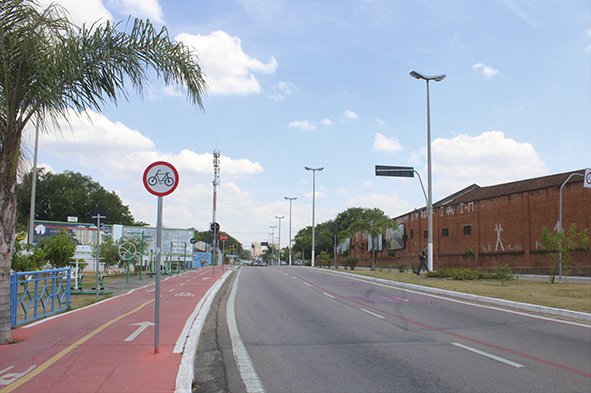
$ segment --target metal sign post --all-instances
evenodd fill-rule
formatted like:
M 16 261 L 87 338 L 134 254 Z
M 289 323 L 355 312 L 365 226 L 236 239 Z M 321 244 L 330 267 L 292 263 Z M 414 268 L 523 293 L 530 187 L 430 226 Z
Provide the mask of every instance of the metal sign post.
M 107 214 L 103 208 L 99 206 L 91 213 L 91 218 L 92 218 L 97 228 L 97 237 L 96 268 L 96 299 L 98 302 L 99 298 L 100 282 L 99 278 L 100 256 L 100 245 L 101 241 L 100 237 L 101 235 L 100 231 L 101 223 L 101 219 L 107 220 L 108 218 Z
M 178 185 L 179 177 L 178 173 L 174 166 L 166 162 L 158 161 L 150 165 L 145 171 L 143 177 L 144 185 L 149 192 L 158 197 L 157 218 L 157 233 L 155 277 L 155 319 L 154 324 L 155 328 L 154 343 L 154 353 L 159 354 L 159 331 L 160 309 L 160 284 L 162 245 L 162 221 L 163 197 L 172 193 Z

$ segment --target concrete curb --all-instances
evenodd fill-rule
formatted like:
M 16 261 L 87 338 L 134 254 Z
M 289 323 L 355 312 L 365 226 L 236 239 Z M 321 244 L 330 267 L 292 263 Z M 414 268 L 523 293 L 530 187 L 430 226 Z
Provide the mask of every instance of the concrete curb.
M 202 329 L 214 299 L 217 293 L 233 270 L 229 270 L 212 286 L 201 300 L 196 307 L 194 312 L 189 318 L 187 322 L 191 327 L 187 335 L 183 348 L 183 353 L 176 380 L 175 389 L 175 393 L 192 393 L 192 385 L 194 378 L 194 367 L 197 348 Z
M 366 276 L 335 270 L 330 270 L 330 272 L 365 280 L 377 282 L 391 286 L 397 287 L 446 296 L 484 303 L 490 305 L 506 307 L 528 312 L 539 313 L 543 313 L 562 317 L 571 318 L 587 322 L 591 322 L 591 314 L 587 313 L 536 305 L 499 299 L 488 297 L 463 293 L 454 291 L 432 288 L 414 284 L 404 283 L 383 279 Z

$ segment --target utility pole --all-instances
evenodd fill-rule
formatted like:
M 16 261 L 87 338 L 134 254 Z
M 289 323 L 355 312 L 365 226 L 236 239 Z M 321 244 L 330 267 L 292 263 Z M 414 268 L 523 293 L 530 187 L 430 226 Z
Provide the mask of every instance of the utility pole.
M 215 150 L 213 152 L 214 177 L 213 184 L 213 210 L 212 225 L 213 239 L 212 243 L 213 251 L 212 262 L 212 266 L 214 266 L 218 263 L 217 257 L 217 253 L 218 243 L 217 239 L 218 233 L 218 229 L 216 217 L 217 209 L 217 187 L 220 183 L 219 176 L 220 169 L 219 160 L 220 155 L 219 151 Z M 215 269 L 215 267 L 212 268 Z

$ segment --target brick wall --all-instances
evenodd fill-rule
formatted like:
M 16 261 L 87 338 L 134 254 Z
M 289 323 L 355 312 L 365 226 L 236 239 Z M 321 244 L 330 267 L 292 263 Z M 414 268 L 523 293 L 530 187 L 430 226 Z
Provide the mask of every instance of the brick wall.
M 492 198 L 434 207 L 434 268 L 453 267 L 463 267 L 489 269 L 509 263 L 515 273 L 528 273 L 547 274 L 551 265 L 549 259 L 540 242 L 542 228 L 546 227 L 552 231 L 558 227 L 559 207 L 559 187 L 550 187 L 536 190 L 510 194 Z M 427 216 L 424 209 L 420 211 L 414 211 L 396 218 L 397 223 L 405 225 L 406 240 L 404 249 L 395 251 L 395 257 L 389 256 L 386 250 L 378 252 L 378 265 L 418 264 L 418 253 L 427 242 L 424 233 L 428 227 Z M 567 231 L 572 223 L 577 223 L 579 231 L 591 228 L 591 189 L 583 187 L 583 181 L 567 183 L 563 189 L 563 228 Z M 572 275 L 591 275 L 591 251 L 578 250 L 573 254 Z M 359 266 L 369 266 L 371 253 L 354 246 L 351 251 L 353 255 L 360 258 Z M 467 250 L 472 250 L 474 255 L 470 257 L 463 256 Z M 352 245 L 358 244 L 352 240 Z

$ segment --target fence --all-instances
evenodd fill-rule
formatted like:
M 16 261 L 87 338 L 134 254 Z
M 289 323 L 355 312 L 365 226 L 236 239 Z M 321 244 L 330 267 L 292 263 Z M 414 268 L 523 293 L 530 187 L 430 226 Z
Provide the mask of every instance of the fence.
M 11 297 L 11 328 L 24 323 L 68 309 L 70 301 L 71 268 L 63 268 L 41 271 L 11 273 L 11 280 L 10 295 Z

